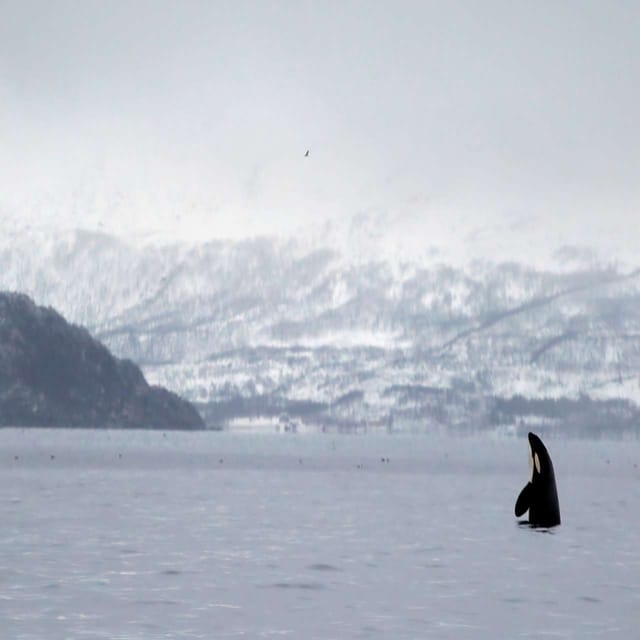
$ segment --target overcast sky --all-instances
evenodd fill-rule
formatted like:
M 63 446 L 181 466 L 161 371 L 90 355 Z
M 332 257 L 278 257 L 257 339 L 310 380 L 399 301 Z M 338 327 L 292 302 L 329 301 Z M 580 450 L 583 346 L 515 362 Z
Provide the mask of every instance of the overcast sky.
M 639 231 L 640 177 L 640 2 L 524 2 L 279 1 L 44 1 L 0 1 L 0 206 L 5 220 L 32 214 L 37 221 L 92 225 L 99 221 L 115 231 L 178 224 L 217 236 L 294 232 L 302 224 L 373 212 L 426 233 L 452 221 L 468 231 L 509 227 L 525 234 L 533 226 L 555 226 L 580 243 L 606 232 L 626 242 Z

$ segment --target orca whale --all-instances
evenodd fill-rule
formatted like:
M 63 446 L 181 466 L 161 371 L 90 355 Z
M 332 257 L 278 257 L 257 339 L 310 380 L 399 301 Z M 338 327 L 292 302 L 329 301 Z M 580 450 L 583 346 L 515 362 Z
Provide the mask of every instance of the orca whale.
M 552 527 L 561 524 L 559 504 L 553 464 L 545 446 L 539 437 L 530 431 L 528 437 L 529 451 L 530 479 L 518 496 L 515 506 L 515 516 L 520 518 L 528 509 L 529 513 L 528 525 L 535 527 Z

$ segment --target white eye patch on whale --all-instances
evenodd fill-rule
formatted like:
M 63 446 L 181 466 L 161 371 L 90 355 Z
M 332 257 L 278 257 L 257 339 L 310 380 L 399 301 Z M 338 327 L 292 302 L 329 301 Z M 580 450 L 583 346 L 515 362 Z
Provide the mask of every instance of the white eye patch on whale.
M 549 527 L 556 526 L 561 523 L 558 497 L 553 464 L 545 446 L 537 435 L 530 432 L 528 436 L 529 452 L 529 468 L 530 474 L 529 481 L 521 491 L 516 501 L 515 508 L 515 514 L 518 518 L 528 511 L 529 515 L 527 523 L 535 527 Z
M 540 460 L 537 454 L 532 451 L 531 446 L 529 446 L 529 456 L 530 478 L 529 482 L 533 482 L 534 471 L 539 474 L 541 473 L 541 467 Z

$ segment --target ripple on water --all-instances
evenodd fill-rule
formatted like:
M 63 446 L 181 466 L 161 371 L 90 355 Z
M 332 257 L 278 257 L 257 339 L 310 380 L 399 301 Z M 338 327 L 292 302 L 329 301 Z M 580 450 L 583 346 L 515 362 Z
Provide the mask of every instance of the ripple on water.
M 308 591 L 323 590 L 327 588 L 323 583 L 317 582 L 278 582 L 268 586 L 271 588 L 287 590 L 304 590 Z
M 529 601 L 525 598 L 517 597 L 506 597 L 502 599 L 502 601 L 509 604 L 523 604 L 528 602 Z
M 578 599 L 584 602 L 593 603 L 598 603 L 602 602 L 599 598 L 585 595 L 586 596 L 580 596 Z
M 326 563 L 315 563 L 308 566 L 308 569 L 315 571 L 326 572 L 340 572 L 343 570 L 333 565 Z

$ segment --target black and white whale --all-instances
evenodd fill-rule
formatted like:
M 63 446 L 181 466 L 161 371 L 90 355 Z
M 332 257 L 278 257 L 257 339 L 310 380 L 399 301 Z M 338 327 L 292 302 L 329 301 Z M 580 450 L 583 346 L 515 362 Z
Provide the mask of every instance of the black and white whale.
M 515 504 L 515 516 L 520 518 L 528 509 L 529 513 L 528 524 L 535 527 L 552 527 L 561 524 L 560 512 L 553 464 L 545 446 L 537 435 L 530 432 L 528 436 L 530 472 L 530 480 L 520 493 Z

